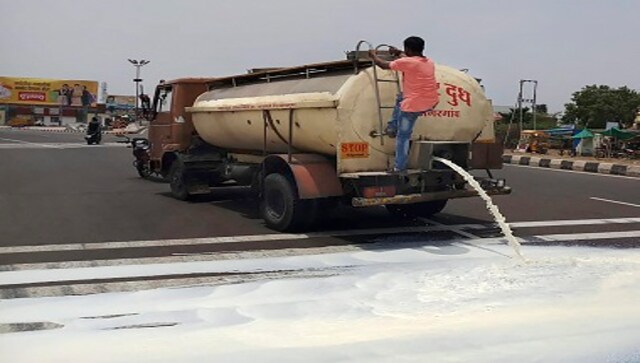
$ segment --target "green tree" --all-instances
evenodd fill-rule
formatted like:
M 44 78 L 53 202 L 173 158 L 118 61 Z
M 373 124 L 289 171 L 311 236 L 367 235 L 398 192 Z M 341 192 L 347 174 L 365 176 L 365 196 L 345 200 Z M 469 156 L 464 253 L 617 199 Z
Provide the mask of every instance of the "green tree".
M 635 117 L 636 111 L 640 106 L 640 93 L 625 86 L 618 88 L 612 88 L 606 85 L 591 85 L 585 87 L 581 90 L 573 93 L 572 98 L 572 102 L 565 104 L 565 113 L 563 118 L 563 122 L 568 123 L 572 123 L 592 128 L 604 128 L 607 122 L 619 122 L 626 126 L 630 126 Z
M 541 114 L 545 115 L 548 114 L 548 108 L 546 104 L 539 104 L 537 105 L 536 106 L 536 112 L 537 114 Z

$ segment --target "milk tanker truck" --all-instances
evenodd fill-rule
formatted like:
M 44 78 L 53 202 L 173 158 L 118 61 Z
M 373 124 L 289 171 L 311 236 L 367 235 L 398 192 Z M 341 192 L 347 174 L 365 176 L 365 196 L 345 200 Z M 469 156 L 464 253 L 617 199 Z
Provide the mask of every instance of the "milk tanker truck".
M 434 156 L 446 158 L 467 169 L 484 169 L 488 173 L 480 182 L 489 194 L 509 194 L 511 189 L 501 180 L 494 179 L 489 170 L 502 168 L 502 148 L 494 134 L 492 107 L 478 81 L 466 73 L 444 65 L 436 65 L 440 96 L 438 107 L 419 118 L 414 129 L 408 171 L 402 174 L 388 172 L 394 160 L 395 140 L 383 133 L 401 83 L 396 72 L 379 69 L 360 51 L 348 52 L 345 60 L 274 69 L 256 69 L 244 74 L 218 78 L 186 78 L 160 83 L 155 92 L 153 117 L 149 130 L 149 140 L 141 140 L 149 152 L 135 164 L 143 176 L 156 172 L 168 179 L 172 196 L 185 201 L 195 194 L 210 193 L 212 189 L 246 185 L 259 201 L 261 215 L 268 227 L 280 231 L 305 230 L 322 214 L 341 202 L 354 207 L 385 206 L 392 215 L 403 217 L 427 217 L 441 211 L 449 199 L 476 196 L 461 177 L 441 163 L 433 160 Z

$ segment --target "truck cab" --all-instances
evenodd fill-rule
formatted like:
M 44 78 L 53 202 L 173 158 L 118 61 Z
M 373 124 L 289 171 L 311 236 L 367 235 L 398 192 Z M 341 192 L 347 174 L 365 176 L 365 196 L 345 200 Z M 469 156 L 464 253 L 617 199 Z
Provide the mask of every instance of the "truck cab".
M 209 83 L 215 79 L 209 78 L 183 78 L 165 82 L 161 81 L 156 88 L 153 100 L 153 111 L 148 134 L 150 147 L 149 162 L 151 171 L 166 178 L 170 171 L 172 162 L 176 159 L 177 153 L 184 151 L 191 146 L 193 137 L 197 135 L 192 122 L 191 114 L 184 109 L 192 105 L 197 96 L 207 91 Z

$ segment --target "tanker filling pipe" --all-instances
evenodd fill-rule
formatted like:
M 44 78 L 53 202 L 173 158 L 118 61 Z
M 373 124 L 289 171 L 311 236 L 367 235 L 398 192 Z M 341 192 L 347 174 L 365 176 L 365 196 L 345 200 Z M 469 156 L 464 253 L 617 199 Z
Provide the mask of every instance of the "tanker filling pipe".
M 360 48 L 362 44 L 366 44 L 369 48 L 370 49 L 374 49 L 373 45 L 369 42 L 365 40 L 361 40 L 357 43 L 356 47 L 354 59 L 353 58 L 354 64 L 354 74 L 357 74 L 359 70 L 358 65 L 360 57 Z

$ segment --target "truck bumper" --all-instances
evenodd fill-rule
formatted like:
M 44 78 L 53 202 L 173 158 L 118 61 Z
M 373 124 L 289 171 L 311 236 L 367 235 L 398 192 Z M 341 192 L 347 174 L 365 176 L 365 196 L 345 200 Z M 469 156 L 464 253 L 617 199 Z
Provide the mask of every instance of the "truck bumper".
M 356 197 L 352 198 L 352 205 L 355 207 L 364 207 L 377 206 L 391 204 L 410 204 L 415 203 L 449 199 L 473 197 L 478 196 L 478 193 L 474 190 L 465 189 L 463 190 L 455 190 L 435 192 L 403 195 L 398 195 L 391 197 L 382 197 L 370 198 Z M 506 195 L 511 193 L 511 188 L 507 186 L 499 188 L 493 188 L 486 190 L 488 195 Z

